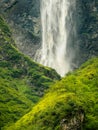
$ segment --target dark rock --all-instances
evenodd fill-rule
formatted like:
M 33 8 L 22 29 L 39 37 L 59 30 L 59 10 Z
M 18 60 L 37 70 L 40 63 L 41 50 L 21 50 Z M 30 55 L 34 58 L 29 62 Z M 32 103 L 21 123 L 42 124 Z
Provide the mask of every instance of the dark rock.
M 77 12 L 78 16 L 77 14 L 78 24 L 78 36 L 79 42 L 78 40 L 79 51 L 79 55 L 77 59 L 78 61 L 79 59 L 79 64 L 83 63 L 84 62 L 88 59 L 95 56 L 98 56 L 98 1 L 96 0 L 77 0 Z
M 40 45 L 40 1 L 38 0 L 6 0 L 1 0 L 0 3 L 0 12 L 5 18 L 8 23 L 12 29 L 13 33 L 13 38 L 15 39 L 17 47 L 24 53 L 27 55 L 30 55 L 28 56 L 33 57 L 36 51 L 36 49 L 38 49 Z
M 84 114 L 82 113 L 75 113 L 77 114 L 73 117 L 69 119 L 63 119 L 61 122 L 61 130 L 82 130 L 82 126 L 84 121 Z

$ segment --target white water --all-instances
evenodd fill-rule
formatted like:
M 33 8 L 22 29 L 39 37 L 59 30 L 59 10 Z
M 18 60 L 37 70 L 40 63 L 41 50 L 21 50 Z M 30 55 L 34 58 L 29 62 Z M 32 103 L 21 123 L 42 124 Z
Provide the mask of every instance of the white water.
M 74 28 L 71 26 L 74 25 L 72 19 L 72 12 L 74 10 L 75 6 L 75 0 L 41 0 L 41 15 L 42 33 L 42 42 L 41 49 L 38 50 L 35 56 L 35 60 L 40 63 L 46 66 L 52 67 L 53 68 L 62 76 L 64 76 L 67 72 L 71 70 L 71 58 L 72 60 L 70 53 L 68 56 L 68 40 L 69 36 L 71 38 L 69 35 L 71 30 L 74 34 L 75 33 Z M 71 10 L 72 8 L 72 11 L 69 11 Z

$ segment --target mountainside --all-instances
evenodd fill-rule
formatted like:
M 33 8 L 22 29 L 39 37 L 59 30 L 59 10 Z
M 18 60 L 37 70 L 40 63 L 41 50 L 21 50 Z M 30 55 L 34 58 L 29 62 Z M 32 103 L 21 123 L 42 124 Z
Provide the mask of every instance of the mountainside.
M 34 62 L 30 59 L 19 52 L 17 48 L 15 46 L 14 40 L 12 39 L 12 35 L 10 30 L 9 28 L 2 18 L 0 16 L 0 128 L 11 123 L 16 121 L 17 120 L 26 113 L 33 107 L 35 103 L 39 101 L 39 100 L 43 95 L 45 90 L 53 83 L 57 80 L 61 78 L 60 77 L 54 70 L 47 67 L 43 67 L 43 66 Z
M 0 0 L 0 130 L 98 130 L 98 0 L 55 0 L 51 1 L 41 0 L 43 5 L 44 6 L 40 5 L 40 0 Z M 36 55 L 36 62 L 38 58 L 41 59 L 41 54 L 43 57 L 43 62 L 37 61 L 41 63 L 45 62 L 45 60 L 50 61 L 50 65 L 51 63 L 55 63 L 54 69 L 49 68 L 35 62 L 31 59 L 35 59 L 35 53 Z M 69 61 L 68 67 L 74 72 L 70 71 L 65 77 L 61 78 L 59 74 L 55 70 L 60 64 L 60 69 L 65 75 L 64 69 L 66 69 Z M 42 53 L 41 48 L 41 42 L 44 43 L 44 53 Z M 44 13 L 40 15 L 40 9 Z M 66 43 L 66 47 L 60 44 Z M 48 38 L 48 42 L 44 41 Z M 55 20 L 51 18 L 54 16 Z M 44 31 L 44 37 L 42 36 Z M 65 62 L 66 60 L 66 64 L 62 64 Z M 44 24 L 40 23 L 43 21 Z M 56 60 L 60 62 L 55 62 Z
M 30 56 L 30 57 L 34 57 L 34 53 L 35 54 L 37 49 L 40 48 L 41 44 L 41 34 L 40 11 L 40 0 L 20 0 L 22 1 L 16 0 L 1 0 L 0 3 L 0 13 L 2 13 L 5 17 L 11 27 L 13 27 L 12 32 L 13 30 L 13 36 L 19 49 L 24 53 Z M 77 32 L 77 39 L 78 40 L 74 41 L 74 45 L 70 45 L 72 46 L 74 50 L 79 50 L 76 52 L 76 56 L 73 62 L 73 64 L 80 65 L 86 61 L 88 59 L 94 56 L 98 56 L 98 1 L 96 0 L 76 0 L 76 11 L 75 18 L 72 20 L 75 20 L 76 24 Z
M 60 81 L 59 81 L 50 88 L 48 92 L 43 98 L 29 113 L 24 116 L 18 121 L 15 124 L 5 130 L 53 130 L 97 130 L 98 128 L 98 58 L 95 58 L 90 60 L 81 66 L 79 69 L 72 73 L 67 75 L 67 76 Z

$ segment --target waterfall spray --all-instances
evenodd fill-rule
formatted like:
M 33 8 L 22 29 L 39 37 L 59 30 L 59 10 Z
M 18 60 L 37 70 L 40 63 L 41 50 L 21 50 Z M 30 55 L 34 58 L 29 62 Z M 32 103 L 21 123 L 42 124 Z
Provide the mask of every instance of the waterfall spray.
M 41 15 L 42 33 L 42 42 L 41 49 L 38 50 L 35 56 L 35 60 L 40 63 L 46 66 L 47 66 L 54 68 L 61 76 L 64 76 L 67 72 L 71 70 L 71 56 L 68 51 L 68 43 L 69 45 L 68 39 L 71 39 L 70 34 L 75 34 L 75 31 L 73 27 L 71 26 L 75 25 L 73 23 L 72 16 L 72 12 L 75 9 L 75 0 L 41 0 Z M 73 10 L 71 11 L 69 10 Z M 71 30 L 71 33 L 70 32 Z

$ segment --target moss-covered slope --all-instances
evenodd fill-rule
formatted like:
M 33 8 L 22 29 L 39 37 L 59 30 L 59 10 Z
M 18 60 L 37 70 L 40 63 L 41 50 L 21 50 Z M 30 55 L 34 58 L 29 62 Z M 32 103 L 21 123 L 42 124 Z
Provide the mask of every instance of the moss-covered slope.
M 64 78 L 60 81 L 59 81 L 49 89 L 49 91 L 39 103 L 34 107 L 33 107 L 32 111 L 27 114 L 20 119 L 16 124 L 8 128 L 7 130 L 56 130 L 77 130 L 75 129 L 84 130 L 97 130 L 98 128 L 98 58 L 94 58 L 84 64 L 76 71 L 71 74 L 69 74 Z
M 52 69 L 45 67 L 42 66 L 32 61 L 32 60 L 20 53 L 14 45 L 14 42 L 11 36 L 11 34 L 10 30 L 7 25 L 1 17 L 0 18 L 0 128 L 10 123 L 13 123 L 31 109 L 33 105 L 37 102 L 44 93 L 44 89 L 45 91 L 55 80 L 60 79 L 60 76 Z

